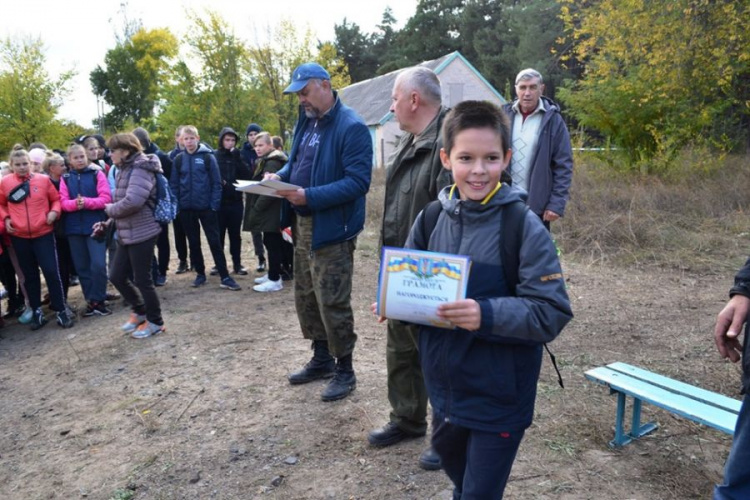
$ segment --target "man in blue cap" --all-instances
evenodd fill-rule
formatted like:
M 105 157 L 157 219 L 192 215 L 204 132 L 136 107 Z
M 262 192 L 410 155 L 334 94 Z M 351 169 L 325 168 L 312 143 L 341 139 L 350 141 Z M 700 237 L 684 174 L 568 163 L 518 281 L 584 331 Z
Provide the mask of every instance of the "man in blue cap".
M 352 355 L 356 341 L 351 300 L 353 257 L 357 236 L 364 226 L 366 193 L 369 189 L 373 159 L 372 141 L 367 127 L 356 113 L 341 102 L 331 86 L 329 73 L 317 63 L 304 63 L 294 70 L 291 83 L 283 92 L 297 94 L 300 106 L 300 113 L 288 162 L 274 177 L 301 187 L 298 190 L 278 191 L 292 206 L 290 211 L 295 247 L 294 283 L 296 308 L 303 337 L 312 341 L 314 356 L 302 369 L 288 375 L 291 385 L 304 384 L 314 380 L 332 378 L 320 396 L 323 401 L 334 401 L 347 397 L 357 385 L 352 363 Z

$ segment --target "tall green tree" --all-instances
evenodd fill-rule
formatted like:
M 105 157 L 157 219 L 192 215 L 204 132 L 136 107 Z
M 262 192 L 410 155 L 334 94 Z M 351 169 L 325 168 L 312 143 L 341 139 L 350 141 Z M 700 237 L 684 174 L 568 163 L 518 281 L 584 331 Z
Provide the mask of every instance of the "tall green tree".
M 405 26 L 395 37 L 391 52 L 382 64 L 381 73 L 392 71 L 396 69 L 413 65 L 426 60 L 434 59 L 461 48 L 461 34 L 459 30 L 460 19 L 464 4 L 464 0 L 420 0 L 416 8 L 415 14 L 408 20 Z
M 348 23 L 345 17 L 341 24 L 334 24 L 335 39 L 334 45 L 338 53 L 346 63 L 353 82 L 361 81 L 374 77 L 379 65 L 378 59 L 374 52 L 374 47 L 370 35 L 362 32 L 358 24 L 354 23 Z
M 214 11 L 207 10 L 201 13 L 193 12 L 189 14 L 191 25 L 185 40 L 189 50 L 189 58 L 178 63 L 172 75 L 172 83 L 165 92 L 165 104 L 159 123 L 168 130 L 181 124 L 191 123 L 198 126 L 203 140 L 215 145 L 220 130 L 227 126 L 234 127 L 242 137 L 244 128 L 250 121 L 262 121 L 265 117 L 259 85 L 253 74 L 252 60 L 246 42 L 238 37 L 227 21 Z
M 43 43 L 40 38 L 7 38 L 0 43 L 0 151 L 7 151 L 16 143 L 22 143 L 27 146 L 32 142 L 43 141 L 49 146 L 62 146 L 68 138 L 67 125 L 57 118 L 57 113 L 69 91 L 70 80 L 74 75 L 74 71 L 65 71 L 53 77 L 45 70 L 46 60 Z
M 298 102 L 296 96 L 283 94 L 284 88 L 288 85 L 292 72 L 296 66 L 302 63 L 314 60 L 314 49 L 312 33 L 308 28 L 300 34 L 295 26 L 290 20 L 281 20 L 277 26 L 272 30 L 268 28 L 266 42 L 258 43 L 249 51 L 256 75 L 264 94 L 265 100 L 263 106 L 275 116 L 276 124 L 266 124 L 272 130 L 283 136 L 286 140 L 292 132 L 297 119 L 298 111 Z
M 574 55 L 586 65 L 583 78 L 561 91 L 561 96 L 580 123 L 600 132 L 627 151 L 634 160 L 674 151 L 689 143 L 706 141 L 724 150 L 747 140 L 750 111 L 750 33 L 747 29 L 747 21 L 750 17 L 750 2 L 726 0 L 602 0 L 581 4 L 572 0 L 563 0 L 563 16 L 569 29 L 568 38 L 575 44 Z
M 140 28 L 133 32 L 125 31 L 125 36 L 111 49 L 105 55 L 104 67 L 99 65 L 90 73 L 90 80 L 94 93 L 102 98 L 112 108 L 104 117 L 105 127 L 110 130 L 120 129 L 127 120 L 140 124 L 146 124 L 154 115 L 156 105 L 160 97 L 161 88 L 165 85 L 171 59 L 177 54 L 178 46 L 177 40 L 167 28 L 150 29 Z

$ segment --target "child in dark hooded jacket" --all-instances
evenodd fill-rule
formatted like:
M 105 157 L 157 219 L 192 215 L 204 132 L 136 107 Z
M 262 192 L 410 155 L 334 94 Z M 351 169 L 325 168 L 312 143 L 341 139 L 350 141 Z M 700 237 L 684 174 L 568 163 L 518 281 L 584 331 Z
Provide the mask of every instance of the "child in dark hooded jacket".
M 245 162 L 236 146 L 239 138 L 235 131 L 231 127 L 226 127 L 220 132 L 218 147 L 214 152 L 215 157 L 220 171 L 222 188 L 220 208 L 218 214 L 219 234 L 222 248 L 224 248 L 225 234 L 229 236 L 230 253 L 235 274 L 242 275 L 248 275 L 247 270 L 241 265 L 241 229 L 244 211 L 243 193 L 236 190 L 234 185 L 238 179 L 248 180 L 251 176 L 249 165 Z M 214 268 L 212 274 L 219 273 Z

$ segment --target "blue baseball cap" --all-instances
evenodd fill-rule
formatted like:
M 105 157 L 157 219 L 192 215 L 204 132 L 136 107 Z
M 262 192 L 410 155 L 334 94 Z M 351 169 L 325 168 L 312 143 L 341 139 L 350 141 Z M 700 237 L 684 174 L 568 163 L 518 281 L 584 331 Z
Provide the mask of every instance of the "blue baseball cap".
M 300 65 L 293 71 L 290 85 L 282 92 L 285 94 L 296 93 L 302 90 L 307 84 L 310 79 L 330 80 L 330 75 L 322 66 L 316 63 L 309 62 Z

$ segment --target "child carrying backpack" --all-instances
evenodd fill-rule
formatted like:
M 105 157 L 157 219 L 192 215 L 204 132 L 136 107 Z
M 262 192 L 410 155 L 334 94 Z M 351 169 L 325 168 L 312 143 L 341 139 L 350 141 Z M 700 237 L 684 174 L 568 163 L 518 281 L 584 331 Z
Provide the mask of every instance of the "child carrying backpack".
M 442 189 L 438 198 L 442 208 L 431 231 L 426 231 L 425 210 L 417 217 L 406 244 L 407 248 L 470 256 L 472 265 L 465 299 L 439 305 L 438 317 L 455 325 L 455 330 L 422 325 L 419 336 L 419 355 L 433 412 L 432 446 L 440 457 L 441 466 L 454 484 L 454 498 L 501 498 L 524 432 L 531 425 L 544 344 L 553 340 L 572 317 L 563 277 L 554 246 L 540 219 L 522 206 L 526 192 L 501 182 L 501 176 L 510 161 L 508 118 L 496 105 L 480 101 L 465 101 L 456 106 L 446 117 L 443 126 L 442 163 L 453 175 L 456 184 Z M 517 283 L 510 283 L 504 271 L 505 247 L 502 239 L 514 233 L 517 239 Z M 521 216 L 521 230 L 506 231 L 511 219 Z

